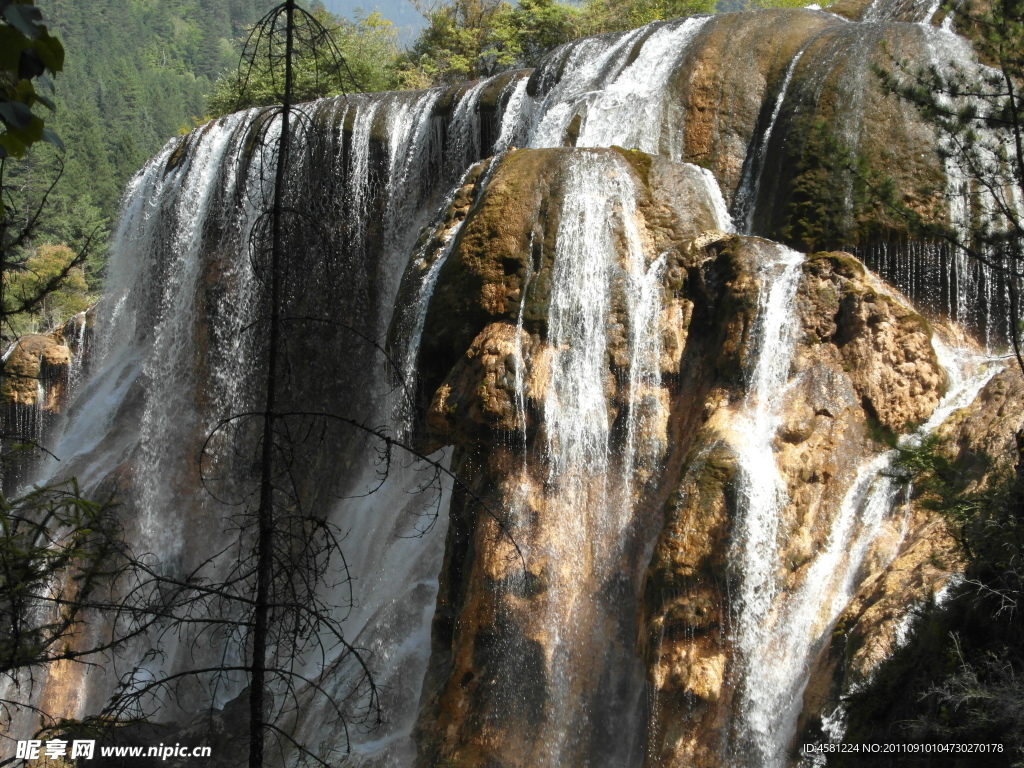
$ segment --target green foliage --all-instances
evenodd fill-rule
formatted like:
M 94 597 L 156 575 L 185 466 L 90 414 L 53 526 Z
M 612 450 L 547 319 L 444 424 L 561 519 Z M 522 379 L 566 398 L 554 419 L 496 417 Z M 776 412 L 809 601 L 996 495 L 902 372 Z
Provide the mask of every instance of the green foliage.
M 796 167 L 796 173 L 790 186 L 791 199 L 786 218 L 780 233 L 783 239 L 810 251 L 830 249 L 845 244 L 853 227 L 847 209 L 847 192 L 853 181 L 849 172 L 851 153 L 832 133 L 827 123 L 818 120 L 806 130 L 802 153 Z
M 744 10 L 751 10 L 771 8 L 800 8 L 805 7 L 809 4 L 803 0 L 746 0 L 743 4 Z M 827 7 L 835 3 L 837 0 L 825 0 L 817 4 L 821 7 Z
M 397 66 L 400 51 L 396 27 L 376 11 L 364 18 L 358 18 L 353 22 L 336 18 L 335 42 L 345 61 L 357 89 L 364 92 L 377 92 L 397 89 L 402 85 Z
M 427 13 L 429 24 L 416 40 L 404 63 L 406 84 L 412 87 L 424 87 L 436 84 L 452 84 L 491 75 L 510 68 L 535 66 L 544 53 L 554 46 L 582 36 L 580 24 L 583 14 L 579 9 L 553 0 L 524 0 L 515 6 L 500 0 L 454 0 Z
M 33 310 L 9 317 L 7 331 L 17 336 L 27 333 L 41 332 L 59 325 L 72 316 L 88 308 L 98 298 L 89 292 L 83 268 L 72 264 L 77 260 L 77 253 L 66 245 L 43 244 L 31 251 L 25 258 L 10 266 L 3 276 L 4 286 L 4 306 L 5 314 L 21 305 L 25 300 L 37 294 L 44 294 Z M 46 290 L 52 284 L 52 290 Z
M 1024 553 L 1024 528 L 1010 512 L 1013 502 L 1009 478 L 996 479 L 980 487 L 975 487 L 980 478 L 992 470 L 993 460 L 986 455 L 973 456 L 969 467 L 962 461 L 954 461 L 947 452 L 940 437 L 933 435 L 924 439 L 918 447 L 902 446 L 896 467 L 913 478 L 915 496 L 922 507 L 939 512 L 946 520 L 951 532 L 975 567 L 1003 569 L 1012 567 L 1012 561 Z M 1001 531 L 996 538 L 991 537 L 994 530 Z M 1005 538 L 1006 533 L 1012 533 L 1011 541 Z M 1004 548 L 1013 541 L 1010 551 Z
M 1024 662 L 1017 644 L 1022 639 L 1019 632 L 1010 632 L 1008 622 L 1002 617 L 994 621 L 991 602 L 975 603 L 975 594 L 961 586 L 958 595 L 940 607 L 928 604 L 916 612 L 911 641 L 883 663 L 868 685 L 847 699 L 848 727 L 843 740 L 856 743 L 908 743 L 925 744 L 981 743 L 1002 745 L 1004 749 L 961 763 L 951 756 L 897 754 L 888 756 L 880 754 L 870 762 L 873 767 L 909 768 L 982 764 L 995 767 L 1019 766 L 1024 758 L 1024 719 L 1021 715 L 1024 691 L 1021 678 Z M 836 756 L 836 766 L 863 766 L 863 755 Z
M 50 193 L 27 246 L 66 243 L 77 251 L 92 236 L 86 276 L 91 291 L 99 290 L 103 277 L 107 239 L 125 183 L 168 139 L 203 116 L 212 79 L 237 64 L 236 40 L 269 4 L 269 0 L 133 0 L 127 3 L 114 0 L 37 0 L 38 9 L 31 2 L 0 0 L 4 15 L 0 30 L 0 84 L 7 99 L 18 70 L 11 67 L 12 57 L 34 61 L 34 68 L 22 66 L 25 75 L 43 70 L 35 80 L 52 99 L 37 92 L 35 102 L 56 108 L 45 124 L 53 131 L 39 134 L 53 146 L 38 141 L 23 154 L 26 162 L 5 169 L 5 202 L 23 212 L 33 210 L 51 185 L 58 156 L 63 172 L 59 183 Z M 7 22 L 8 6 L 44 12 L 48 25 L 20 54 L 7 41 L 18 30 Z M 54 91 L 47 75 L 62 71 Z M 20 94 L 31 81 L 21 80 L 15 83 Z M 57 153 L 59 134 L 68 150 Z M 38 133 L 37 123 L 28 128 Z
M 491 74 L 496 70 L 493 64 L 492 36 L 494 19 L 503 4 L 487 0 L 456 0 L 428 13 L 429 23 L 415 41 L 409 54 L 406 81 L 413 87 L 428 87 L 434 84 L 450 84 Z
M 43 141 L 60 146 L 60 141 L 54 133 L 45 127 L 44 120 L 32 111 L 38 103 L 52 111 L 57 108 L 51 98 L 36 89 L 37 84 L 52 94 L 53 86 L 50 76 L 62 71 L 64 60 L 64 50 L 59 40 L 53 37 L 42 22 L 42 14 L 32 0 L 0 0 L 0 127 L 0 159 L 8 157 L 23 157 L 33 143 Z M 0 198 L 0 216 L 3 212 L 3 200 Z
M 894 211 L 900 209 L 901 203 L 895 182 L 892 178 L 873 168 L 866 158 L 850 150 L 825 121 L 818 120 L 807 124 L 796 124 L 790 142 L 802 141 L 802 149 L 790 187 L 790 199 L 785 218 L 778 232 L 780 238 L 808 252 L 841 248 L 877 237 L 895 238 L 905 234 L 907 226 Z
M 628 0 L 624 3 L 617 0 L 587 0 L 584 7 L 584 17 L 583 34 L 590 34 L 628 30 L 655 21 L 693 15 L 714 13 L 716 4 L 715 0 Z
M 113 222 L 124 183 L 172 136 L 205 114 L 205 101 L 215 77 L 237 65 L 236 40 L 270 3 L 266 0 L 167 0 L 160 2 L 45 0 L 44 9 L 68 49 L 67 72 L 58 86 L 56 126 L 68 146 L 65 176 L 56 194 L 72 199 L 71 208 L 82 198 L 99 209 L 101 216 Z
M 1 161 L 4 173 L 0 175 L 0 193 L 8 202 L 0 219 L 0 338 L 7 345 L 25 333 L 42 332 L 61 324 L 95 301 L 106 254 L 106 241 L 101 235 L 107 222 L 86 196 L 78 199 L 54 194 L 62 177 L 63 166 L 59 161 L 44 174 L 27 159 L 15 162 L 10 159 Z M 44 231 L 43 222 L 49 223 L 49 231 Z
M 404 82 L 409 87 L 426 87 L 437 84 L 451 84 L 494 74 L 505 69 L 535 67 L 548 51 L 560 44 L 586 36 L 630 30 L 654 21 L 716 12 L 716 0 L 586 0 L 579 4 L 548 0 L 522 0 L 515 4 L 501 0 L 452 0 L 429 6 L 422 0 L 415 3 L 429 22 L 403 60 Z M 803 6 L 803 0 L 751 0 L 750 8 Z
M 292 62 L 295 80 L 294 97 L 301 102 L 352 91 L 379 91 L 396 89 L 401 83 L 396 65 L 399 54 L 397 32 L 392 24 L 377 13 L 353 22 L 338 19 L 320 8 L 307 15 L 300 15 L 299 42 Z M 221 77 L 216 83 L 209 104 L 210 113 L 215 116 L 250 107 L 278 104 L 283 101 L 284 61 L 280 51 L 270 51 L 270 36 L 250 37 L 251 47 L 247 57 L 251 62 Z
M 590 0 L 579 6 L 553 0 L 522 0 L 515 5 L 501 0 L 453 0 L 425 12 L 430 23 L 415 42 L 405 61 L 406 83 L 413 88 L 437 84 L 450 84 L 491 75 L 503 70 L 536 66 L 548 51 L 560 44 L 589 35 L 633 29 L 649 22 L 714 11 L 715 0 Z
M 496 37 L 504 41 L 506 53 L 512 57 L 512 66 L 535 66 L 549 50 L 578 36 L 582 13 L 576 8 L 559 3 L 554 0 L 522 0 L 514 7 L 505 7 L 496 21 Z

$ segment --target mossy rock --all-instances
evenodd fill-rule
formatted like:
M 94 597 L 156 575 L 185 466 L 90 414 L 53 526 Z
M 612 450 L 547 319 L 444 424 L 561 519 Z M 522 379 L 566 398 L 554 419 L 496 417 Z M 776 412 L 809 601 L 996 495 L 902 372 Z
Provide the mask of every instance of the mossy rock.
M 844 246 L 896 241 L 907 236 L 907 222 L 892 214 L 892 205 L 902 204 L 927 217 L 946 215 L 934 191 L 944 186 L 943 164 L 935 149 L 934 133 L 909 103 L 885 91 L 873 68 L 893 68 L 892 50 L 912 60 L 930 61 L 927 33 L 914 24 L 841 24 L 823 31 L 808 44 L 797 66 L 768 144 L 754 219 L 755 231 L 801 249 L 826 249 Z

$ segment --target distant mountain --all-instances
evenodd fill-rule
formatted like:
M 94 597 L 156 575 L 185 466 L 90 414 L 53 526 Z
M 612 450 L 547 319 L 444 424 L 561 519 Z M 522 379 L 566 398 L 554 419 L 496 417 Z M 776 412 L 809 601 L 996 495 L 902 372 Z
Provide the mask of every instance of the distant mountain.
M 351 19 L 359 15 L 365 16 L 374 11 L 378 11 L 400 29 L 400 37 L 404 45 L 410 43 L 418 31 L 426 25 L 426 20 L 415 8 L 409 0 L 324 0 L 324 4 L 329 11 L 340 16 Z

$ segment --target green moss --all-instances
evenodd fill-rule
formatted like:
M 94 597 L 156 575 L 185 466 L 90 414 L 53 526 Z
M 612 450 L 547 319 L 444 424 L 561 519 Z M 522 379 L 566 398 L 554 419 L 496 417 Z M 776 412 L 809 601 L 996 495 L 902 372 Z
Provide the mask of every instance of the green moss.
M 713 449 L 701 459 L 702 463 L 697 472 L 695 483 L 699 506 L 704 507 L 725 495 L 727 487 L 735 473 L 735 458 L 725 447 Z
M 634 169 L 645 186 L 649 188 L 650 184 L 650 174 L 653 163 L 653 157 L 647 153 L 637 150 L 631 150 L 618 146 L 612 146 L 611 149 L 619 153 Z
M 876 240 L 897 240 L 907 235 L 907 225 L 892 214 L 903 198 L 894 179 L 873 166 L 868 156 L 851 150 L 826 120 L 795 121 L 794 128 L 795 142 L 802 136 L 802 148 L 789 189 L 789 199 L 782 222 L 776 234 L 787 243 L 804 250 L 829 249 Z
M 827 312 L 834 313 L 838 311 L 840 307 L 840 299 L 838 291 L 832 283 L 828 282 L 821 282 L 815 289 L 816 297 L 820 306 Z
M 866 416 L 866 426 L 867 436 L 875 442 L 886 446 L 890 448 L 895 448 L 898 442 L 899 436 L 896 432 L 881 423 L 876 416 L 869 412 Z M 848 370 L 845 365 L 843 370 Z
M 170 172 L 182 164 L 187 156 L 190 144 L 188 136 L 183 136 L 178 139 L 176 146 L 169 156 L 165 166 L 165 174 Z M 247 146 L 247 152 L 251 152 L 251 148 Z
M 857 258 L 850 254 L 842 251 L 825 251 L 814 253 L 808 256 L 808 265 L 817 265 L 828 262 L 833 272 L 849 279 L 864 279 L 866 271 L 863 265 Z

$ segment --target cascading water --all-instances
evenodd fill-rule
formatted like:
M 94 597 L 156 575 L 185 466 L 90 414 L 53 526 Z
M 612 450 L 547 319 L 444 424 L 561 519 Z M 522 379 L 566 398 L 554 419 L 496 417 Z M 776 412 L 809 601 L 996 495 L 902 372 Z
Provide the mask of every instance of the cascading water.
M 536 541 L 524 537 L 524 556 L 553 564 L 536 623 L 552 636 L 548 675 L 552 711 L 565 713 L 563 719 L 547 722 L 539 739 L 541 750 L 534 765 L 554 767 L 577 762 L 595 724 L 579 701 L 600 684 L 595 675 L 617 675 L 627 687 L 633 665 L 626 660 L 610 661 L 603 636 L 615 621 L 615 610 L 579 588 L 580 583 L 604 584 L 615 579 L 627 541 L 639 466 L 655 463 L 665 448 L 644 438 L 644 422 L 660 418 L 658 410 L 664 407 L 654 392 L 660 349 L 656 328 L 660 305 L 660 274 L 665 260 L 645 258 L 637 227 L 636 194 L 626 162 L 618 157 L 583 152 L 569 169 L 555 247 L 548 320 L 548 342 L 551 346 L 550 378 L 543 404 L 546 442 L 541 446 L 548 472 L 545 482 L 549 506 L 559 511 Z M 620 455 L 615 445 L 609 399 L 607 328 L 613 317 L 613 296 L 624 294 L 625 323 L 630 337 L 625 451 Z M 596 663 L 588 671 L 577 662 L 582 648 L 589 648 Z M 635 751 L 630 738 L 618 748 L 618 760 Z M 631 705 L 628 695 L 621 705 Z
M 758 540 L 767 546 L 754 559 L 755 569 L 748 560 L 741 560 L 743 580 L 737 638 L 743 653 L 738 719 L 734 726 L 733 764 L 781 768 L 786 765 L 803 702 L 802 697 L 814 658 L 826 641 L 840 615 L 854 595 L 856 579 L 866 555 L 897 502 L 904 485 L 892 470 L 899 452 L 892 450 L 868 458 L 859 468 L 830 527 L 826 542 L 809 566 L 795 592 L 785 592 L 772 579 L 779 555 L 774 542 L 778 535 L 778 515 L 785 504 L 771 503 L 782 492 L 767 482 L 769 504 L 758 507 L 776 516 L 761 528 L 769 533 Z M 917 445 L 956 411 L 971 404 L 981 390 L 1002 367 L 1002 363 L 965 348 L 953 349 L 936 336 L 931 342 L 948 379 L 947 392 L 924 424 L 915 432 L 900 439 L 903 446 Z M 831 727 L 841 736 L 841 713 L 833 713 Z M 771 473 L 774 462 L 769 449 L 764 461 Z M 760 580 L 747 587 L 748 571 Z M 899 546 L 890 548 L 886 563 L 894 556 Z M 748 539 L 744 554 L 751 549 Z
M 225 415 L 244 410 L 255 393 L 254 347 L 246 334 L 258 309 L 258 279 L 246 245 L 266 194 L 267 169 L 274 167 L 274 123 L 265 130 L 263 142 L 247 150 L 247 137 L 262 117 L 253 111 L 220 120 L 182 144 L 171 143 L 129 186 L 111 268 L 112 280 L 99 323 L 103 345 L 91 364 L 95 373 L 78 399 L 78 413 L 57 447 L 63 470 L 94 486 L 128 458 L 138 476 L 133 504 L 134 546 L 160 555 L 162 567 L 173 573 L 207 557 L 223 537 L 218 531 L 225 512 L 194 487 L 186 495 L 176 489 L 177 478 L 187 476 L 197 443 Z M 431 120 L 439 91 L 353 98 L 317 103 L 299 128 L 296 186 L 335 174 L 345 180 L 344 194 L 334 199 L 343 252 L 363 262 L 370 247 L 383 251 L 378 286 L 359 296 L 342 296 L 338 306 L 366 307 L 359 315 L 365 337 L 381 337 L 417 223 L 426 223 L 438 199 L 425 182 L 445 147 Z M 424 481 L 417 471 L 398 468 L 388 487 L 370 499 L 338 503 L 332 514 L 343 530 L 360 543 L 359 554 L 349 552 L 348 562 L 361 587 L 345 628 L 372 653 L 379 685 L 398 693 L 384 697 L 391 725 L 367 740 L 365 749 L 399 753 L 415 712 L 415 695 L 428 649 L 428 630 L 444 533 L 446 496 L 436 499 L 409 493 Z M 386 402 L 388 373 L 379 358 L 363 372 L 349 371 L 379 404 Z M 330 153 L 342 166 L 314 162 L 319 142 L 335 140 L 310 131 L 323 122 L 352 126 Z M 350 495 L 375 485 L 376 474 L 356 457 L 345 483 Z M 197 326 L 204 327 L 210 345 L 205 384 L 197 380 Z M 435 500 L 441 519 L 430 537 L 422 541 L 416 532 L 425 526 L 417 510 Z M 110 430 L 109 425 L 141 402 L 140 430 Z M 208 305 L 207 269 L 225 253 L 232 255 L 220 264 L 216 305 Z M 108 685 L 95 680 L 90 698 L 79 696 L 73 716 L 103 700 Z M 385 210 L 384 248 L 369 240 L 376 210 Z M 163 666 L 146 672 L 154 676 L 189 663 L 170 648 Z M 382 122 L 391 130 L 385 148 L 376 143 L 371 130 Z M 238 691 L 224 685 L 215 704 L 220 707 Z M 365 305 L 375 292 L 380 309 Z M 382 180 L 378 163 L 383 153 L 386 171 Z M 353 310 L 341 320 L 353 325 Z M 458 113 L 471 121 L 470 108 Z M 382 518 L 377 509 L 392 510 Z
M 141 376 L 150 384 L 141 423 L 139 473 L 142 544 L 147 551 L 158 552 L 169 562 L 174 563 L 180 555 L 184 521 L 180 515 L 181 508 L 175 496 L 166 492 L 165 478 L 177 474 L 165 441 L 172 435 L 183 437 L 198 425 L 182 421 L 183 414 L 193 414 L 194 410 L 186 405 L 186 399 L 195 389 L 195 368 L 191 345 L 194 319 L 197 313 L 195 305 L 202 268 L 199 256 L 203 244 L 202 233 L 214 197 L 220 190 L 220 175 L 226 173 L 226 192 L 233 192 L 237 159 L 227 154 L 237 149 L 236 129 L 246 122 L 247 114 L 241 113 L 229 117 L 200 142 L 191 155 L 177 194 L 174 198 L 172 239 L 166 252 L 171 257 L 161 265 L 166 271 L 159 303 L 159 322 L 153 327 L 152 352 L 143 365 Z
M 779 422 L 779 408 L 794 351 L 795 329 L 792 321 L 794 300 L 801 272 L 802 254 L 779 246 L 775 258 L 761 265 L 758 314 L 755 327 L 754 366 L 750 374 L 747 399 L 738 426 L 743 435 L 738 446 L 740 517 L 737 523 L 736 548 L 732 566 L 740 580 L 735 635 L 740 657 L 739 683 L 741 699 L 734 754 L 756 754 L 755 760 L 768 759 L 756 720 L 767 713 L 751 701 L 756 693 L 756 656 L 765 643 L 765 626 L 780 589 L 776 574 L 780 516 L 789 500 L 774 457 L 772 445 Z
M 782 621 L 776 627 L 774 642 L 767 644 L 761 662 L 765 665 L 768 697 L 766 711 L 775 713 L 773 722 L 765 723 L 767 733 L 776 734 L 772 746 L 776 765 L 782 765 L 799 713 L 808 667 L 853 595 L 854 582 L 866 554 L 880 533 L 882 524 L 894 508 L 907 484 L 892 470 L 899 451 L 891 450 L 870 459 L 859 469 L 856 480 L 844 499 L 839 516 L 833 521 L 826 548 L 813 563 L 799 591 L 787 599 Z M 970 405 L 989 381 L 1004 367 L 1004 363 L 965 347 L 951 347 L 936 335 L 931 343 L 948 380 L 946 393 L 929 418 L 914 432 L 900 438 L 900 447 L 916 447 L 957 411 Z M 824 719 L 824 732 L 834 741 L 841 741 L 844 730 L 844 707 L 840 705 Z M 903 643 L 914 608 L 909 605 L 904 620 L 894 633 L 896 647 Z M 958 578 L 955 574 L 942 590 L 947 591 Z M 886 555 L 890 561 L 897 551 L 894 546 Z M 942 599 L 938 593 L 935 599 L 936 606 Z
M 617 62 L 614 78 L 604 74 L 601 60 L 579 62 L 580 69 L 568 69 L 560 83 L 549 95 L 542 111 L 544 115 L 531 136 L 530 146 L 557 146 L 564 142 L 573 120 L 580 120 L 575 145 L 583 147 L 602 147 L 614 144 L 681 159 L 682 116 L 666 96 L 666 84 L 707 18 L 689 18 L 656 28 L 645 40 L 639 55 L 623 67 L 618 62 L 629 53 L 631 36 L 627 36 L 608 52 L 607 57 Z
M 742 233 L 752 234 L 754 209 L 760 189 L 767 148 L 772 136 L 794 73 L 804 52 L 802 48 L 792 59 L 787 69 L 765 130 L 757 136 L 753 149 L 749 152 L 745 161 L 740 183 L 733 204 L 734 218 Z
M 931 312 L 946 316 L 982 337 L 991 351 L 1006 343 L 1008 337 L 1009 291 L 1005 275 L 990 266 L 1000 261 L 991 254 L 979 260 L 967 251 L 979 247 L 973 238 L 981 221 L 998 231 L 1006 227 L 1005 211 L 1012 208 L 1007 190 L 1015 189 L 1001 156 L 1004 141 L 991 129 L 980 129 L 968 157 L 963 146 L 950 135 L 932 132 L 943 156 L 938 168 L 945 177 L 943 200 L 948 224 L 957 244 L 939 237 L 935 243 L 902 239 L 898 242 L 878 242 L 852 249 L 883 277 L 898 286 L 912 301 Z M 949 15 L 940 29 L 923 19 L 911 27 L 921 41 L 926 68 L 955 84 L 962 78 L 983 78 L 988 70 L 977 59 L 969 42 L 949 30 Z M 938 103 L 954 111 L 966 105 L 970 99 L 964 95 L 955 99 L 938 92 Z M 989 107 L 982 98 L 972 104 L 983 114 Z M 912 66 L 902 73 L 909 78 L 915 75 Z M 977 184 L 978 176 L 991 180 L 987 184 Z
M 437 280 L 461 233 L 462 218 L 452 222 L 442 243 L 416 244 L 420 227 L 447 215 L 474 162 L 516 146 L 582 148 L 564 181 L 555 237 L 546 328 L 550 379 L 539 409 L 544 424 L 535 450 L 554 515 L 542 537 L 529 538 L 527 459 L 523 457 L 514 514 L 526 561 L 549 564 L 533 627 L 551 641 L 545 662 L 554 717 L 538 725 L 536 766 L 572 765 L 594 731 L 610 728 L 593 696 L 605 695 L 622 709 L 619 751 L 605 757 L 608 765 L 634 765 L 640 756 L 642 672 L 630 642 L 611 651 L 603 638 L 621 619 L 622 606 L 600 593 L 580 593 L 580 573 L 602 588 L 622 582 L 619 561 L 630 541 L 629 518 L 669 447 L 657 434 L 669 415 L 661 381 L 666 255 L 651 255 L 637 228 L 639 194 L 625 158 L 583 150 L 616 145 L 682 160 L 685 154 L 683 114 L 671 86 L 710 19 L 693 17 L 561 47 L 532 77 L 514 77 L 501 87 L 494 146 L 485 146 L 481 106 L 500 78 L 470 83 L 439 113 L 444 91 L 350 96 L 315 103 L 299 130 L 290 188 L 315 201 L 330 253 L 342 253 L 346 280 L 326 270 L 316 289 L 335 320 L 360 327 L 364 342 L 324 336 L 321 365 L 307 374 L 326 383 L 299 389 L 335 404 L 326 389 L 371 422 L 395 415 L 394 398 L 415 390 L 424 320 Z M 247 247 L 275 160 L 271 142 L 253 148 L 250 138 L 265 116 L 255 110 L 223 119 L 166 148 L 131 182 L 115 244 L 109 291 L 101 310 L 98 352 L 58 451 L 69 474 L 93 488 L 127 467 L 137 479 L 132 500 L 136 541 L 174 570 L 204 558 L 222 542 L 223 509 L 188 485 L 194 448 L 224 415 L 241 410 L 258 398 L 257 347 L 245 333 L 259 316 L 259 264 Z M 890 455 L 873 456 L 856 471 L 824 545 L 792 595 L 779 584 L 780 516 L 789 500 L 772 449 L 797 340 L 793 306 L 804 257 L 782 246 L 765 246 L 746 393 L 736 418 L 740 508 L 732 555 L 739 586 L 734 607 L 736 714 L 728 759 L 737 764 L 783 765 L 811 658 L 851 595 L 862 558 L 900 489 L 884 473 Z M 409 739 L 424 673 L 447 518 L 448 491 L 437 497 L 438 526 L 421 540 L 417 472 L 396 470 L 387 487 L 373 495 L 331 502 L 327 511 L 356 545 L 345 550 L 358 588 L 345 628 L 355 643 L 370 650 L 390 723 L 377 733 L 357 737 L 354 752 L 378 765 L 409 765 Z M 753 227 L 755 207 L 770 195 L 771 157 L 799 71 L 812 65 L 799 47 L 786 68 L 763 129 L 750 143 L 733 209 L 745 231 Z M 513 376 L 515 425 L 527 443 L 532 369 L 527 366 L 527 294 L 540 279 L 530 262 L 518 297 Z M 356 495 L 375 483 L 374 467 L 353 447 L 324 458 L 322 483 L 340 495 Z M 355 360 L 350 346 L 382 339 L 394 313 L 404 333 L 395 355 L 406 389 L 390 394 L 391 371 L 383 359 Z M 961 364 L 948 363 L 951 388 L 926 430 L 978 393 L 994 369 L 955 378 Z M 718 230 L 733 230 L 722 193 L 711 172 L 702 169 L 703 189 L 692 190 L 714 213 Z M 609 381 L 609 324 L 613 315 L 623 322 L 626 354 L 618 382 Z M 420 278 L 415 302 L 396 311 L 393 304 L 409 260 Z M 827 63 L 849 49 L 838 42 L 815 53 L 820 76 L 802 88 L 821 91 Z M 311 737 L 328 714 L 312 709 L 303 727 Z M 474 182 L 478 201 L 500 156 Z M 185 662 L 172 651 L 155 675 Z M 110 681 L 94 684 L 91 703 L 101 701 Z M 239 691 L 225 689 L 214 704 L 221 706 Z M 84 712 L 91 700 L 83 696 L 72 716 Z M 582 654 L 595 671 L 580 671 Z
M 417 376 L 417 365 L 428 307 L 440 272 L 452 250 L 465 219 L 465 212 L 445 229 L 439 249 L 437 242 L 428 241 L 419 248 L 410 260 L 413 272 L 417 275 L 416 284 L 412 290 L 412 302 L 408 305 L 394 309 L 399 317 L 398 323 L 405 331 L 402 347 L 396 351 L 397 372 L 407 391 L 415 387 Z M 473 186 L 474 198 L 469 204 L 470 209 L 477 201 L 486 188 L 490 173 L 500 160 L 500 154 L 485 161 L 483 169 L 470 168 L 450 192 L 440 207 L 442 215 L 449 210 L 459 190 L 463 188 L 474 170 L 481 170 L 479 182 Z M 397 409 L 403 434 L 410 434 L 413 415 L 410 409 L 411 403 L 403 401 Z

